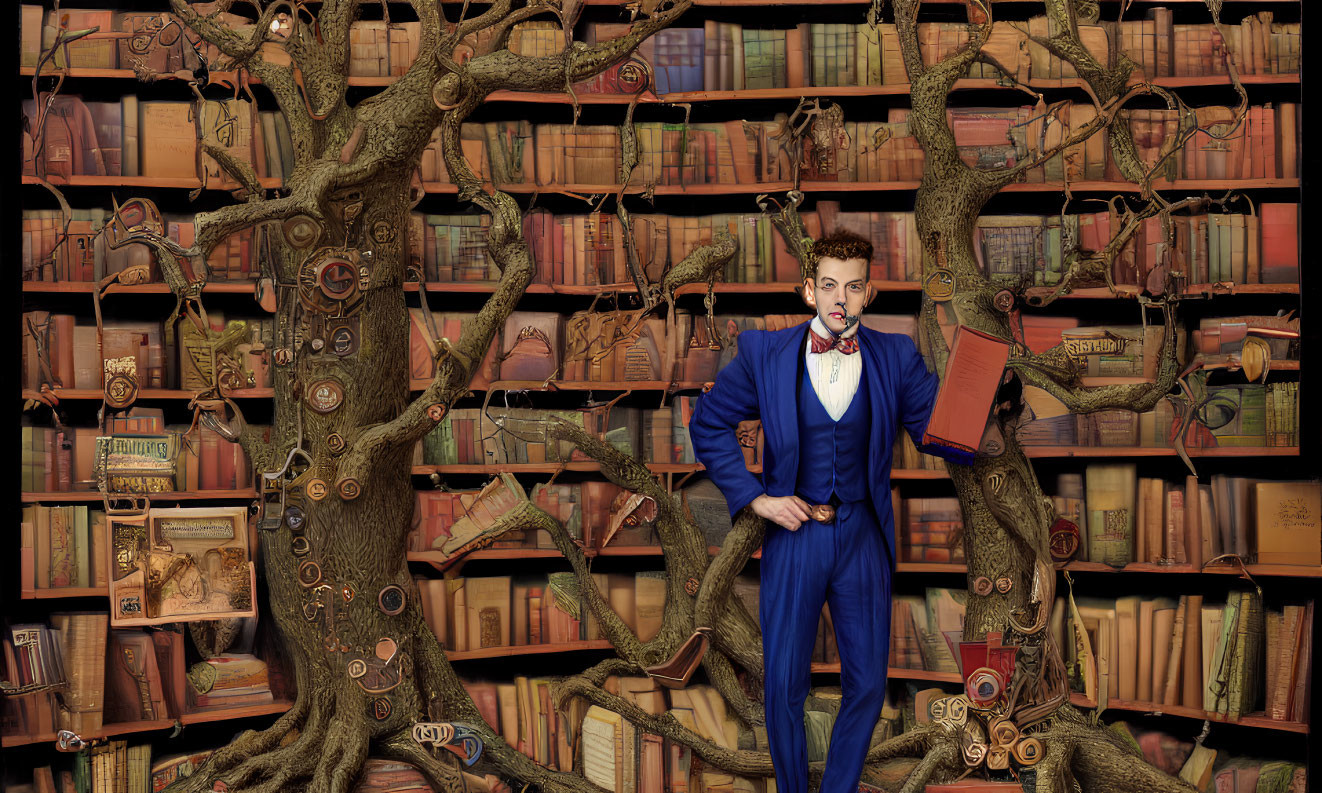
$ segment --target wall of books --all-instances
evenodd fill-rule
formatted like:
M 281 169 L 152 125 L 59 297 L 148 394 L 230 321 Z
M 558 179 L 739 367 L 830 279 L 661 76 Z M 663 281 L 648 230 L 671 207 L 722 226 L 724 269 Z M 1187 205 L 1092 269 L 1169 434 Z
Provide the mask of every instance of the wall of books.
M 626 793 L 774 791 L 774 782 L 733 777 L 595 707 L 551 708 L 548 685 L 609 653 L 563 558 L 545 532 L 511 532 L 488 544 L 471 542 L 514 486 L 562 520 L 586 548 L 597 586 L 643 641 L 659 630 L 666 589 L 654 532 L 590 460 L 543 437 L 548 414 L 569 418 L 644 461 L 701 526 L 714 553 L 731 527 L 724 501 L 695 460 L 686 430 L 694 399 L 734 355 L 741 331 L 789 327 L 810 318 L 794 290 L 798 268 L 753 197 L 794 187 L 785 126 L 802 96 L 840 105 L 847 142 L 827 168 L 804 156 L 801 207 L 810 235 L 845 227 L 873 241 L 872 280 L 881 293 L 863 320 L 876 330 L 916 336 L 921 264 L 912 207 L 924 155 L 907 128 L 908 86 L 889 7 L 870 25 L 861 1 L 700 2 L 638 49 L 655 80 L 635 112 L 641 160 L 624 192 L 640 260 L 652 282 L 723 229 L 739 246 L 718 283 L 714 338 L 705 321 L 701 286 L 680 289 L 673 323 L 640 314 L 617 218 L 596 199 L 615 190 L 624 109 L 638 83 L 629 63 L 576 86 L 581 119 L 565 94 L 495 94 L 462 126 L 463 150 L 477 174 L 532 206 L 523 223 L 537 264 L 535 280 L 493 344 L 467 396 L 414 451 L 416 506 L 408 553 L 428 619 L 488 723 L 540 765 L 582 770 L 583 734 L 614 734 L 638 770 Z M 1102 22 L 1080 27 L 1084 42 L 1103 63 L 1128 55 L 1141 78 L 1178 91 L 1194 106 L 1235 106 L 1226 63 L 1233 56 L 1249 95 L 1246 119 L 1228 138 L 1196 134 L 1155 183 L 1166 197 L 1239 191 L 1225 208 L 1173 214 L 1173 245 L 1153 218 L 1125 248 L 1110 274 L 1118 292 L 1088 287 L 1022 317 L 1023 342 L 1037 352 L 1065 342 L 1080 350 L 1087 384 L 1139 383 L 1155 378 L 1161 315 L 1131 298 L 1160 284 L 1164 262 L 1184 271 L 1180 360 L 1213 369 L 1204 406 L 1190 418 L 1164 400 L 1150 410 L 1071 415 L 1046 392 L 1025 389 L 1031 417 L 1018 431 L 1059 514 L 1080 526 L 1078 547 L 1063 557 L 1051 627 L 1067 661 L 1075 705 L 1098 707 L 1158 766 L 1217 793 L 1303 790 L 1309 738 L 1315 582 L 1322 577 L 1322 489 L 1300 460 L 1317 442 L 1300 434 L 1301 343 L 1285 332 L 1300 330 L 1301 0 L 1226 0 L 1218 32 L 1201 2 L 1102 2 Z M 75 41 L 42 71 L 65 75 L 40 142 L 30 122 L 53 77 L 25 101 L 21 238 L 4 241 L 22 269 L 24 399 L 21 470 L 22 530 L 7 549 L 4 734 L 6 790 L 159 790 L 241 729 L 264 726 L 294 698 L 256 588 L 242 586 L 249 567 L 196 570 L 226 580 L 225 613 L 250 613 L 229 652 L 204 658 L 207 635 L 168 610 L 135 620 L 119 606 L 125 573 L 113 565 L 120 529 L 97 493 L 99 436 L 157 438 L 151 523 L 129 528 L 152 538 L 172 521 L 212 515 L 253 501 L 255 472 L 237 448 L 192 421 L 187 401 L 212 375 L 191 323 L 164 324 L 174 300 L 144 247 L 110 248 L 103 231 L 114 201 L 160 217 L 174 240 L 191 244 L 193 214 L 229 203 L 234 183 L 209 160 L 199 179 L 191 92 L 179 80 L 137 81 L 136 60 L 164 74 L 185 68 L 178 44 L 133 53 L 125 35 Z M 902 437 L 893 454 L 898 543 L 888 696 L 878 738 L 930 721 L 929 701 L 960 688 L 959 666 L 942 635 L 961 628 L 967 595 L 958 503 L 945 468 Z M 991 201 L 975 232 L 979 264 L 990 278 L 1050 292 L 1072 246 L 1099 251 L 1123 223 L 1123 202 L 1138 198 L 1097 137 L 1047 162 Z M 1033 2 L 999 2 L 990 50 L 1021 84 L 1060 106 L 1051 118 L 989 66 L 976 63 L 951 98 L 950 122 L 967 163 L 1006 166 L 1096 115 L 1074 72 L 1028 38 L 1052 32 Z M 412 377 L 417 389 L 432 376 L 434 335 L 456 337 L 498 275 L 484 248 L 488 217 L 458 203 L 435 140 L 419 164 L 426 195 L 408 222 L 409 255 L 425 275 L 426 305 L 410 294 Z M 241 400 L 249 424 L 271 426 L 272 317 L 254 300 L 263 230 L 235 234 L 211 256 L 205 296 L 211 327 L 228 341 L 224 395 Z M 204 139 L 253 164 L 265 188 L 277 188 L 294 163 L 287 125 L 260 83 L 249 98 L 208 88 L 200 125 Z M 407 3 L 364 4 L 351 41 L 349 102 L 377 94 L 418 57 L 418 25 Z M 646 678 L 610 678 L 607 687 L 728 747 L 766 748 L 765 732 L 742 727 L 700 674 L 686 690 L 663 690 Z M 840 698 L 839 657 L 829 611 L 823 611 L 807 714 L 810 760 L 823 760 Z M 923 4 L 920 32 L 923 59 L 932 63 L 968 39 L 965 5 L 948 0 Z M 1143 160 L 1154 165 L 1180 126 L 1176 113 L 1145 99 L 1124 112 Z M 129 357 L 145 375 L 135 409 L 98 428 L 106 360 Z M 60 8 L 71 26 L 141 34 L 169 3 L 143 1 L 128 10 Z M 20 85 L 27 94 L 42 46 L 58 25 L 48 4 L 22 6 Z M 587 0 L 573 37 L 590 43 L 628 29 L 624 6 Z M 559 27 L 536 18 L 515 26 L 509 48 L 533 56 L 565 46 Z M 739 429 L 749 469 L 761 470 L 761 428 L 753 421 Z M 104 331 L 98 346 L 93 294 L 102 278 L 132 270 L 135 276 L 99 297 Z M 757 614 L 758 559 L 736 584 L 735 595 Z M 61 728 L 93 744 L 74 756 L 54 751 Z M 59 207 L 38 182 L 59 184 L 73 207 L 66 233 Z M 222 547 L 242 546 L 250 564 L 256 533 L 240 524 Z M 1248 346 L 1270 363 L 1254 382 L 1240 369 Z M 221 19 L 238 30 L 254 24 L 249 5 L 235 4 Z M 160 604 L 186 610 L 187 591 L 170 591 Z M 375 760 L 363 781 L 402 770 Z M 478 614 L 499 614 L 499 631 L 479 630 Z M 1192 476 L 1176 449 L 1177 436 L 1198 473 Z

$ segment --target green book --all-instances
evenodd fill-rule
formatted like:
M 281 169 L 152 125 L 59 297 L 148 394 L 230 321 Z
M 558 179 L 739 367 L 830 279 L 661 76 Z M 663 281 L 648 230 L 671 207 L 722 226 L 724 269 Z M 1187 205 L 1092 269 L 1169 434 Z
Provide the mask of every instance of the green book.
M 1217 640 L 1214 648 L 1207 678 L 1204 696 L 1204 711 L 1226 714 L 1228 711 L 1228 702 L 1230 669 L 1234 654 L 1234 647 L 1237 637 L 1237 625 L 1240 600 L 1238 593 L 1233 593 L 1229 596 L 1223 612 L 1220 635 Z
M 73 513 L 73 537 L 75 556 L 75 573 L 73 586 L 84 588 L 92 586 L 91 569 L 91 540 L 88 516 L 88 508 L 84 505 L 70 507 Z
M 1232 716 L 1241 716 L 1255 711 L 1264 673 L 1262 656 L 1264 635 L 1264 616 L 1261 601 L 1255 591 L 1245 591 L 1240 594 L 1240 605 L 1236 628 L 1236 640 L 1228 684 L 1227 713 Z

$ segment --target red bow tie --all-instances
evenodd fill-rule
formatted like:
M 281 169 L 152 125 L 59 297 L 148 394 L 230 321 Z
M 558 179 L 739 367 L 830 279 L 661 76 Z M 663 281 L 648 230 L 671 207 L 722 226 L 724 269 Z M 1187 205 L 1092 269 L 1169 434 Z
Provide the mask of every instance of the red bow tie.
M 810 328 L 811 346 L 811 352 L 817 354 L 823 353 L 834 348 L 846 355 L 854 354 L 859 350 L 857 336 L 841 337 L 834 340 L 822 337 Z

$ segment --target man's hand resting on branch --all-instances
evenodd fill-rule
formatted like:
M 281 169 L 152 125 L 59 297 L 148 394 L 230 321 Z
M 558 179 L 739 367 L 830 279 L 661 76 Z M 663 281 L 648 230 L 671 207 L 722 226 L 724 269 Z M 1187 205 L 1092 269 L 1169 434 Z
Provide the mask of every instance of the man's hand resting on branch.
M 764 494 L 757 497 L 749 504 L 756 514 L 789 530 L 795 531 L 810 518 L 809 505 L 802 499 L 793 495 L 781 497 L 774 497 Z

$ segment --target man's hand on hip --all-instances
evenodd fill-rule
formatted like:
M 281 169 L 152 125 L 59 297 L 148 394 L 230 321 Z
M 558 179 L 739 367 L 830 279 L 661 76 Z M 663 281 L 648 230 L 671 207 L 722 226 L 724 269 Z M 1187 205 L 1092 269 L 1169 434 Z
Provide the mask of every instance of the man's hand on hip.
M 750 504 L 756 514 L 789 530 L 796 531 L 810 518 L 809 505 L 802 499 L 793 495 L 781 497 L 774 497 L 764 494 L 755 498 Z

